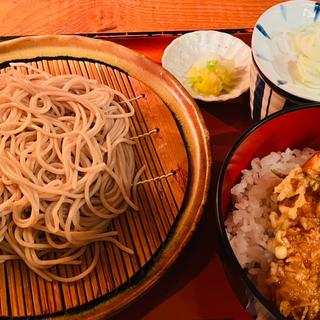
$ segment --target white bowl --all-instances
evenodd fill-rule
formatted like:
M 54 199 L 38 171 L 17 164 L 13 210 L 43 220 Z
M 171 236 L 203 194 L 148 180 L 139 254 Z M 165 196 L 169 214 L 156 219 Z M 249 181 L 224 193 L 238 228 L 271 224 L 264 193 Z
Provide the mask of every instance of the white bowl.
M 293 0 L 275 5 L 262 14 L 258 20 L 253 31 L 252 44 L 252 50 L 254 59 L 258 67 L 264 76 L 276 86 L 288 93 L 307 100 L 316 101 L 320 101 L 320 89 L 313 89 L 298 83 L 291 76 L 288 66 L 296 59 L 290 48 L 286 45 L 285 34 L 288 32 L 297 31 L 301 28 L 314 23 L 320 20 L 320 4 L 314 1 L 298 0 Z
M 183 35 L 173 41 L 165 50 L 162 59 L 162 63 L 163 67 L 173 74 L 182 84 L 191 95 L 194 98 L 206 101 L 223 101 L 238 97 L 249 88 L 249 83 L 251 55 L 251 51 L 249 46 L 239 39 L 229 34 L 216 31 L 195 31 Z M 193 90 L 191 86 L 188 82 L 186 76 L 189 70 L 197 61 L 208 59 L 218 56 L 224 59 L 233 60 L 236 70 L 241 70 L 240 79 L 235 86 L 230 92 L 216 96 L 211 95 L 209 96 L 201 95 Z

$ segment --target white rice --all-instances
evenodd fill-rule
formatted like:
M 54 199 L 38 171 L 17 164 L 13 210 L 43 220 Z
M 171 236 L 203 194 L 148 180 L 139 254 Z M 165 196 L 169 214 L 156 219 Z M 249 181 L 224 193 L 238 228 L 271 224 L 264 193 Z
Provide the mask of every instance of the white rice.
M 251 169 L 242 171 L 241 181 L 230 190 L 234 201 L 234 209 L 228 217 L 226 221 L 226 227 L 231 246 L 239 262 L 242 267 L 248 269 L 249 274 L 255 280 L 257 285 L 264 291 L 260 286 L 268 271 L 272 259 L 272 255 L 267 248 L 267 243 L 271 234 L 271 224 L 269 220 L 269 214 L 275 207 L 276 203 L 275 198 L 272 194 L 274 186 L 278 184 L 281 180 L 274 172 L 287 175 L 291 169 L 303 164 L 306 160 L 310 158 L 315 151 L 309 148 L 301 150 L 296 149 L 292 150 L 288 149 L 283 152 L 273 152 L 261 159 L 257 158 L 253 159 L 251 163 Z

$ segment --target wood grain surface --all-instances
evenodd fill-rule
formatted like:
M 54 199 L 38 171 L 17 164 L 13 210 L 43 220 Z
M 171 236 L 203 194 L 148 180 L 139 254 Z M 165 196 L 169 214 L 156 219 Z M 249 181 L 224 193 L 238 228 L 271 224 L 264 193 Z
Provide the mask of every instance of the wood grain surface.
M 218 0 L 161 0 L 155 1 L 143 0 L 35 0 L 0 0 L 0 36 L 4 37 L 11 36 L 44 34 L 77 34 L 110 33 L 152 32 L 209 29 L 241 29 L 252 28 L 260 14 L 269 7 L 282 1 L 276 0 L 267 0 L 263 1 L 251 0 L 230 0 L 222 2 Z
M 116 22 L 115 18 L 117 13 L 118 3 L 116 0 L 37 0 L 33 1 L 29 0 L 0 0 L 0 36 L 13 36 L 26 35 L 49 34 L 74 34 L 104 32 L 116 27 Z

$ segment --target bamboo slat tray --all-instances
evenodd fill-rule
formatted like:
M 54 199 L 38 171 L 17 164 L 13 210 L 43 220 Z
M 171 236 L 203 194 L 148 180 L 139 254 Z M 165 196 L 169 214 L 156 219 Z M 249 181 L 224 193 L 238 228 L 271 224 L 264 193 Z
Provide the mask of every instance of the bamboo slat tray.
M 48 282 L 37 276 L 22 263 L 17 261 L 0 264 L 0 318 L 42 318 L 51 317 L 59 319 L 99 319 L 107 317 L 126 307 L 129 303 L 140 296 L 157 281 L 175 260 L 191 236 L 200 218 L 206 199 L 209 185 L 211 164 L 208 133 L 203 120 L 194 102 L 178 82 L 167 72 L 147 58 L 119 45 L 106 41 L 74 36 L 42 36 L 16 39 L 0 44 L 0 71 L 4 72 L 11 61 L 23 61 L 54 74 L 78 74 L 104 82 L 122 92 L 129 98 L 141 97 L 133 102 L 136 113 L 131 122 L 131 135 L 137 136 L 153 132 L 138 139 L 135 146 L 135 161 L 138 168 L 145 164 L 146 168 L 141 180 L 151 180 L 138 186 L 138 200 L 139 212 L 129 212 L 114 220 L 112 227 L 119 232 L 119 240 L 135 251 L 134 255 L 129 255 L 106 243 L 103 247 L 103 253 L 96 269 L 85 279 L 72 284 L 62 284 L 55 282 Z M 79 270 L 79 266 L 59 267 L 58 272 L 62 275 L 71 275 Z M 92 252 L 88 249 L 83 259 L 84 266 L 90 260 Z

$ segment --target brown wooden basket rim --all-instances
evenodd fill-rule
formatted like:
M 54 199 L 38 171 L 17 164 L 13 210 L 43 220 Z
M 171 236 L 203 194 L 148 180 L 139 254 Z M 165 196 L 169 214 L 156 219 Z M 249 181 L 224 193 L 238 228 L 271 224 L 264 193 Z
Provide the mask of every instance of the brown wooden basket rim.
M 101 62 L 122 70 L 151 88 L 166 104 L 179 124 L 187 149 L 189 162 L 188 197 L 184 202 L 184 208 L 174 232 L 159 256 L 145 276 L 136 284 L 130 285 L 113 296 L 84 311 L 59 315 L 55 315 L 55 319 L 101 319 L 119 312 L 143 294 L 162 277 L 165 271 L 171 266 L 190 239 L 199 221 L 205 205 L 209 189 L 211 173 L 211 158 L 209 134 L 200 111 L 194 101 L 179 82 L 168 72 L 148 58 L 134 51 L 110 41 L 93 39 L 79 36 L 52 36 L 36 36 L 24 37 L 0 43 L 0 65 L 12 61 L 23 61 L 38 58 L 71 58 Z

